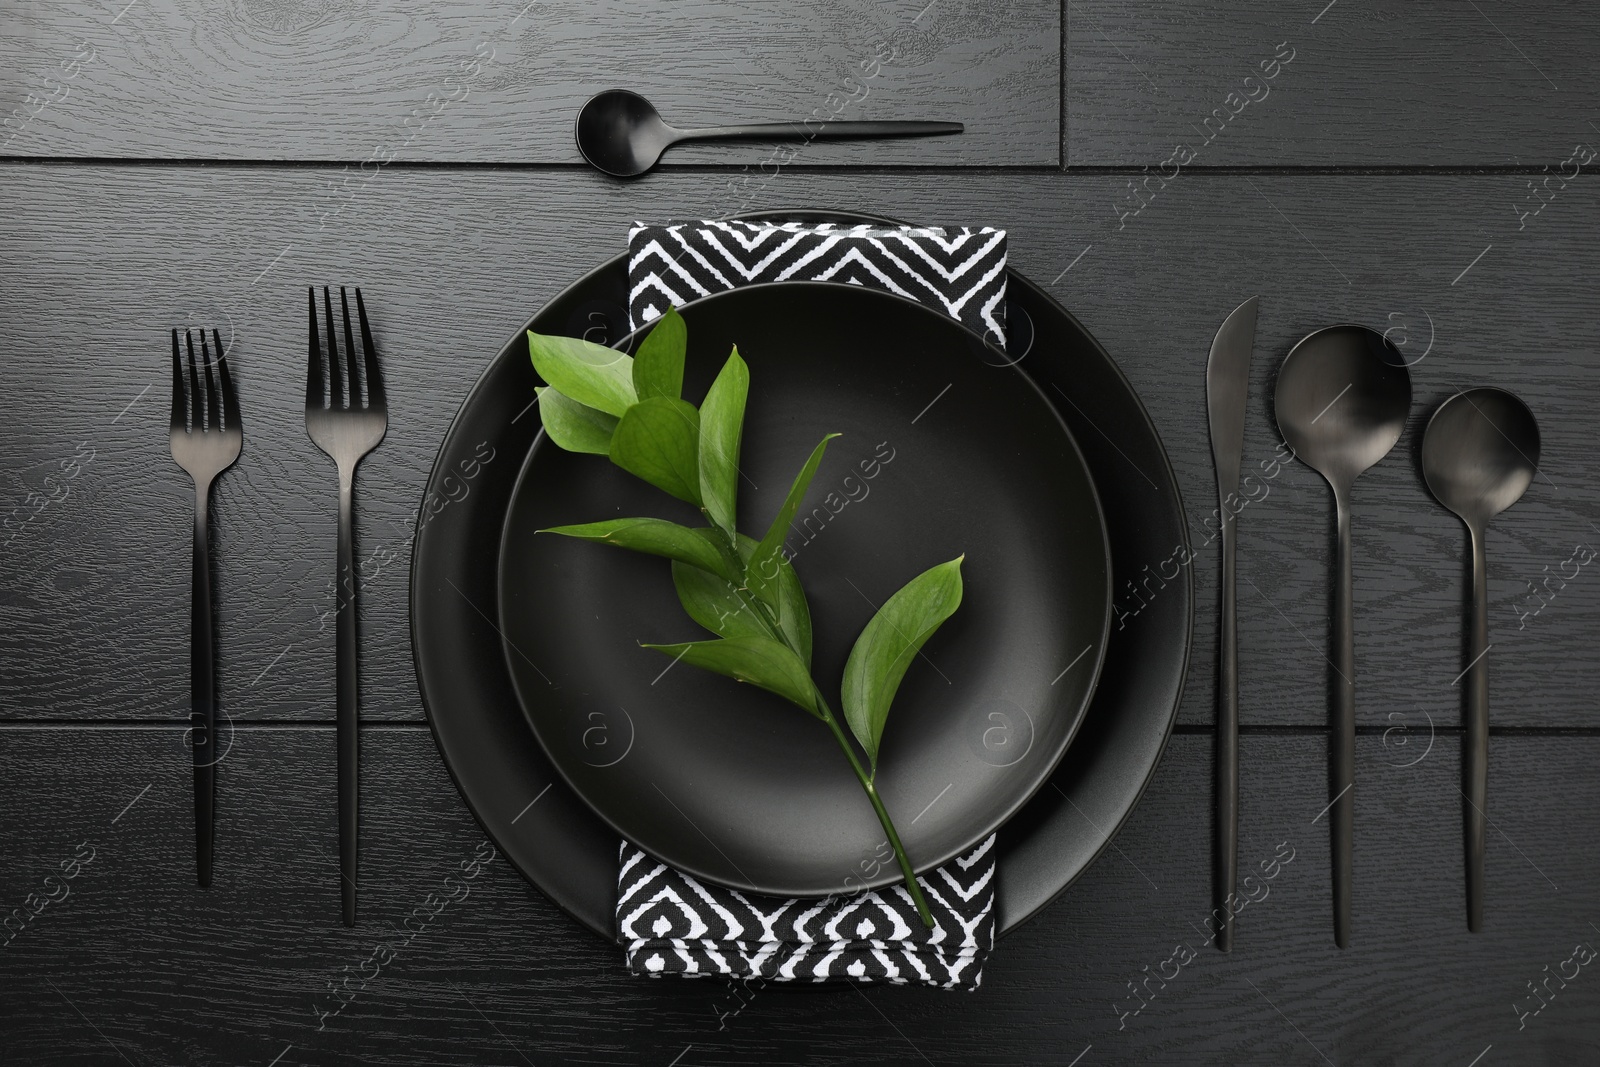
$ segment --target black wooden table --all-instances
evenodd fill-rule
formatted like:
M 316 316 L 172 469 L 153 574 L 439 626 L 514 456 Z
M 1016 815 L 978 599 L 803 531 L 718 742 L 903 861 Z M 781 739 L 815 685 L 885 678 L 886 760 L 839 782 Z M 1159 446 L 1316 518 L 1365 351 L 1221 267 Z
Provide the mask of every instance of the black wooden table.
M 1568 1064 L 1600 1061 L 1600 973 L 1581 963 L 1600 942 L 1599 570 L 1595 452 L 1599 24 L 1584 5 L 1498 0 L 1378 8 L 1353 0 L 1213 5 L 895 0 L 474 2 L 427 14 L 399 4 L 105 0 L 9 8 L 0 18 L 0 86 L 11 117 L 0 136 L 0 502 L 10 515 L 0 553 L 0 908 L 0 1061 L 9 1064 L 1275 1064 Z M 542 301 L 621 246 L 630 223 L 784 206 L 848 208 L 929 222 L 1005 226 L 1015 268 L 1049 287 L 1115 355 L 1146 402 L 1176 465 L 1197 543 L 1214 505 L 1202 381 L 1211 333 L 1244 296 L 1262 297 L 1245 460 L 1270 458 L 1277 441 L 1267 401 L 1278 360 L 1304 332 L 1343 320 L 1385 329 L 1413 362 L 1413 422 L 1399 449 L 1358 483 L 1355 551 L 1359 734 L 1354 945 L 1333 947 L 1324 776 L 1331 499 L 1317 474 L 1290 462 L 1240 523 L 1242 863 L 1294 850 L 1265 900 L 1244 912 L 1233 955 L 1198 948 L 1209 901 L 1217 553 L 1198 553 L 1195 651 L 1179 723 L 1149 792 L 1099 861 L 1062 899 L 1001 943 L 972 996 L 883 987 L 743 990 L 721 981 L 644 981 L 497 858 L 391 960 L 373 949 L 484 844 L 425 727 L 409 655 L 409 519 L 444 429 L 485 362 Z M 333 476 L 301 425 L 305 285 L 363 285 L 392 383 L 390 435 L 360 473 L 364 729 L 363 923 L 345 930 L 338 917 L 333 743 Z M 1455 389 L 1491 382 L 1520 392 L 1544 428 L 1541 475 L 1489 534 L 1493 705 L 1487 924 L 1479 936 L 1465 930 L 1459 782 L 1464 530 L 1426 495 L 1416 454 L 1425 416 Z M 246 411 L 245 455 L 215 490 L 220 702 L 237 725 L 222 779 L 216 884 L 194 887 L 187 722 L 190 485 L 167 456 L 167 330 L 188 323 L 222 329 Z M 681 147 L 655 175 L 623 185 L 584 168 L 569 137 L 577 104 L 607 86 L 635 87 L 684 124 L 808 117 L 961 119 L 964 137 L 885 143 Z M 334 1016 L 333 986 L 360 992 Z

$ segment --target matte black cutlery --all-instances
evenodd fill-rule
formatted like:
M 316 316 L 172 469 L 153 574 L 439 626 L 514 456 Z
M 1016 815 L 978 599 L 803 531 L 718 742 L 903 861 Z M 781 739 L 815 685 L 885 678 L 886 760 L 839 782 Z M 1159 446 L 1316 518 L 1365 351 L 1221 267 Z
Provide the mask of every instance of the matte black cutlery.
M 355 290 L 362 351 L 358 358 L 345 289 L 340 287 L 344 345 L 341 355 L 328 288 L 324 287 L 323 309 L 327 338 L 325 378 L 314 289 L 309 289 L 309 347 L 305 415 L 307 434 L 337 465 L 339 484 L 336 620 L 336 664 L 337 750 L 341 877 L 344 924 L 352 927 L 355 921 L 358 862 L 358 783 L 359 765 L 356 600 L 357 582 L 353 561 L 353 484 L 356 464 L 384 438 L 388 421 L 383 381 L 360 289 Z
M 1348 947 L 1352 910 L 1355 759 L 1353 584 L 1351 548 L 1351 491 L 1356 477 L 1388 454 L 1401 436 L 1409 410 L 1411 394 L 1409 375 L 1397 350 L 1379 333 L 1361 325 L 1340 325 L 1316 331 L 1294 345 L 1280 369 L 1273 406 L 1280 431 L 1296 456 L 1323 475 L 1334 494 L 1337 516 L 1337 555 L 1333 619 L 1333 703 L 1330 742 L 1330 812 L 1336 944 Z
M 800 122 L 750 124 L 682 130 L 668 125 L 648 99 L 627 90 L 609 90 L 593 97 L 580 109 L 575 126 L 575 137 L 581 154 L 592 166 L 614 177 L 636 177 L 652 169 L 669 146 L 687 140 L 739 139 L 794 140 L 922 136 L 961 133 L 965 129 L 962 123 L 942 121 L 820 121 L 814 128 Z
M 1253 296 L 1233 311 L 1218 330 L 1211 349 L 1206 378 L 1209 429 L 1216 471 L 1222 545 L 1219 637 L 1220 641 L 1217 704 L 1217 898 L 1224 921 L 1217 934 L 1218 949 L 1231 952 L 1233 933 L 1233 898 L 1237 888 L 1238 740 L 1237 628 L 1235 587 L 1236 511 L 1251 360 L 1259 301 Z
M 1278 373 L 1273 407 L 1280 431 L 1295 455 L 1326 478 L 1334 498 L 1337 525 L 1332 623 L 1329 796 L 1335 942 L 1348 948 L 1352 927 L 1355 756 L 1352 494 L 1355 478 L 1388 455 L 1402 434 L 1410 410 L 1411 384 L 1404 360 L 1383 335 L 1362 325 L 1340 325 L 1312 332 L 1291 349 Z M 1428 424 L 1421 447 L 1423 474 L 1432 494 L 1467 525 L 1473 567 L 1467 645 L 1463 785 L 1468 927 L 1482 929 L 1487 808 L 1488 686 L 1487 568 L 1484 538 L 1488 522 L 1522 497 L 1538 468 L 1541 438 L 1534 416 L 1516 396 L 1499 388 L 1477 388 L 1454 395 L 1439 407 Z M 339 500 L 336 581 L 336 704 L 341 890 L 344 923 L 355 925 L 359 859 L 359 696 L 353 494 L 356 467 L 385 437 L 388 419 L 384 383 L 361 290 L 355 288 L 356 320 L 343 287 L 337 319 L 324 286 L 320 325 L 315 289 L 308 289 L 308 355 L 305 412 L 306 433 L 337 465 Z M 208 517 L 211 486 L 242 452 L 242 428 L 238 401 L 218 331 L 200 335 L 199 357 L 190 331 L 180 343 L 177 329 L 171 331 L 173 391 L 169 436 L 172 458 L 194 479 L 195 497 L 191 617 L 191 716 L 197 877 L 207 887 L 213 875 L 217 748 L 215 647 Z M 1213 339 L 1206 372 L 1208 426 L 1216 471 L 1222 553 L 1217 690 L 1216 893 L 1223 921 L 1215 934 L 1221 952 L 1233 948 L 1237 873 L 1239 788 L 1236 564 L 1240 477 L 1258 299 L 1251 297 L 1229 313 Z
M 216 353 L 214 363 L 204 335 L 200 330 L 203 380 L 197 367 L 192 333 L 186 331 L 187 373 L 185 377 L 179 346 L 177 329 L 172 330 L 173 391 L 168 443 L 174 460 L 194 479 L 195 497 L 191 610 L 191 741 L 193 756 L 196 857 L 198 885 L 208 887 L 212 878 L 214 830 L 216 750 L 215 726 L 216 716 L 215 657 L 208 513 L 210 490 L 217 476 L 236 461 L 242 449 L 242 430 L 238 403 L 218 332 L 213 330 Z
M 1422 446 L 1422 468 L 1430 491 L 1443 505 L 1461 518 L 1469 531 L 1472 560 L 1472 582 L 1466 676 L 1466 734 L 1463 752 L 1463 781 L 1468 927 L 1477 933 L 1482 925 L 1487 796 L 1488 726 L 1488 679 L 1487 566 L 1484 540 L 1488 521 L 1517 501 L 1531 483 L 1540 455 L 1540 437 L 1535 418 L 1523 402 L 1511 393 L 1497 388 L 1477 388 L 1460 393 L 1441 404 L 1428 423 Z

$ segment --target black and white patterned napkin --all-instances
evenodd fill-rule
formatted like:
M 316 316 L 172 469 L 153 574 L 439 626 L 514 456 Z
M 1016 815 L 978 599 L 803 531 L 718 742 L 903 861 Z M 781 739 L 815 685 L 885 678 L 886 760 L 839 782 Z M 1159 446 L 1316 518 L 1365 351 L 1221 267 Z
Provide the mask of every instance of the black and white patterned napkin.
M 627 841 L 621 844 L 616 921 L 630 971 L 645 975 L 723 976 L 771 981 L 863 980 L 973 990 L 981 983 L 982 965 L 993 944 L 997 848 L 992 834 L 970 852 L 919 878 L 936 926 L 925 928 L 904 885 L 819 899 L 789 899 L 754 895 L 704 883 L 658 861 Z M 692 299 L 749 284 L 789 280 L 836 281 L 881 288 L 941 309 L 997 346 L 1005 346 L 1006 233 L 996 229 L 703 221 L 654 226 L 639 223 L 629 232 L 629 315 L 635 328 Z
M 980 984 L 983 961 L 992 947 L 996 864 L 995 835 L 991 835 L 969 853 L 918 878 L 936 924 L 932 930 L 925 928 L 904 885 L 819 899 L 789 899 L 756 895 L 706 884 L 660 862 L 628 842 L 622 843 L 617 920 L 630 971 L 647 975 L 725 976 L 772 981 L 820 981 L 850 979 L 973 990 Z
M 942 310 L 994 344 L 1005 347 L 1006 232 L 995 228 L 886 227 L 864 224 L 851 225 L 728 221 L 692 221 L 660 225 L 636 224 L 629 234 L 629 315 L 634 329 L 654 320 L 670 306 L 681 306 L 699 297 L 753 283 L 796 280 L 850 283 L 886 290 Z

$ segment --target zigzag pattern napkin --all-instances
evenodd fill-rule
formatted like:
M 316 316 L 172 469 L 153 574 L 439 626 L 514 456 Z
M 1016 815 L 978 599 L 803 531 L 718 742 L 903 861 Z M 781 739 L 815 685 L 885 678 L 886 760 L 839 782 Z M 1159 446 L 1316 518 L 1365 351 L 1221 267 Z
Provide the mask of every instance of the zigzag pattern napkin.
M 671 306 L 681 306 L 698 297 L 752 283 L 795 280 L 846 282 L 881 289 L 936 307 L 1002 348 L 1005 340 L 1006 231 L 993 228 L 884 227 L 873 225 L 700 221 L 656 225 L 636 224 L 629 237 L 629 313 L 634 329 L 653 320 Z
M 658 861 L 626 841 L 621 844 L 617 922 L 630 970 L 645 975 L 725 976 L 772 981 L 862 980 L 973 990 L 981 983 L 982 964 L 993 944 L 997 853 L 993 834 L 967 854 L 919 878 L 936 924 L 932 931 L 924 927 L 903 885 L 863 893 L 802 900 L 758 896 L 701 882 Z M 1005 335 L 1006 233 L 997 229 L 702 221 L 655 226 L 639 223 L 629 232 L 629 315 L 635 328 L 697 297 L 759 282 L 801 280 L 845 282 L 884 289 L 940 309 L 1003 348 Z
M 969 853 L 918 879 L 936 923 L 931 931 L 924 926 L 904 885 L 860 893 L 802 900 L 760 896 L 706 884 L 655 860 L 628 842 L 622 843 L 617 918 L 629 969 L 642 975 L 723 975 L 749 980 L 822 982 L 832 979 L 925 984 L 948 989 L 976 990 L 981 981 L 982 964 L 993 943 L 993 911 L 996 871 L 994 834 Z

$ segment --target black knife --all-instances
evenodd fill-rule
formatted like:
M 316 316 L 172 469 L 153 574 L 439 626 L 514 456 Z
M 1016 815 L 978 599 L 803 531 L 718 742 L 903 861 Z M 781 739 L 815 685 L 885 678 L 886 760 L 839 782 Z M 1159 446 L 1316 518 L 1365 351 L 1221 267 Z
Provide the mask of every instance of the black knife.
M 1206 375 L 1208 415 L 1212 449 L 1216 468 L 1222 543 L 1222 562 L 1220 604 L 1220 655 L 1217 703 L 1217 906 L 1223 918 L 1217 933 L 1217 947 L 1224 952 L 1231 951 L 1233 937 L 1233 910 L 1237 873 L 1238 757 L 1237 733 L 1238 721 L 1237 639 L 1235 584 L 1236 516 L 1246 407 L 1249 393 L 1249 373 L 1259 301 L 1254 296 L 1232 311 L 1219 329 L 1212 344 Z

